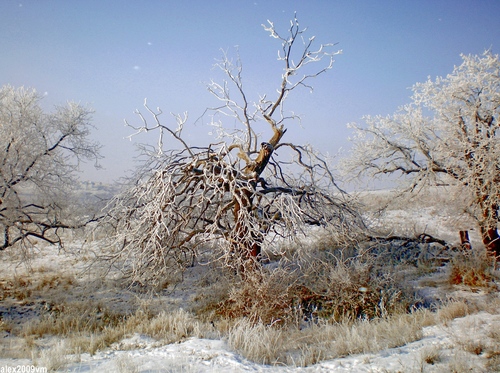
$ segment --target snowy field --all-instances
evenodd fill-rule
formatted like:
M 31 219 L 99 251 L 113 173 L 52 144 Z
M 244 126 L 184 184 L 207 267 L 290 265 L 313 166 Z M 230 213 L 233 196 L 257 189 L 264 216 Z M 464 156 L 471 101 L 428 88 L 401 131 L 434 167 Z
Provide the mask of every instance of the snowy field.
M 485 357 L 474 353 L 465 351 L 457 346 L 457 339 L 465 340 L 470 344 L 489 343 L 485 339 L 489 332 L 500 329 L 500 314 L 480 313 L 456 319 L 447 325 L 440 325 L 424 328 L 422 339 L 397 348 L 382 351 L 376 354 L 361 354 L 323 362 L 310 367 L 287 367 L 267 366 L 250 362 L 231 350 L 225 341 L 192 338 L 180 343 L 161 346 L 150 338 L 138 335 L 134 335 L 124 340 L 114 348 L 93 355 L 85 354 L 78 356 L 67 356 L 67 361 L 71 362 L 60 371 L 76 372 L 214 372 L 384 372 L 447 372 L 450 366 L 447 361 L 451 360 L 457 365 L 458 371 L 486 372 L 484 365 Z M 5 366 L 32 365 L 32 361 L 28 359 L 0 359 L 0 367 Z M 441 350 L 440 362 L 433 364 L 426 363 L 425 359 L 435 349 Z
M 419 339 L 395 348 L 384 349 L 376 353 L 355 354 L 331 360 L 325 360 L 308 367 L 258 364 L 247 359 L 230 346 L 226 337 L 218 332 L 203 332 L 207 337 L 179 337 L 173 344 L 138 333 L 127 334 L 104 349 L 97 349 L 91 354 L 87 352 L 76 353 L 67 338 L 42 334 L 38 338 L 13 331 L 22 329 L 40 315 L 41 305 L 53 311 L 69 297 L 86 300 L 90 293 L 92 300 L 123 313 L 132 304 L 149 302 L 152 309 L 159 307 L 170 312 L 183 308 L 189 308 L 193 301 L 203 302 L 203 295 L 196 291 L 202 279 L 196 276 L 158 299 L 149 298 L 95 280 L 85 270 L 89 254 L 79 251 L 82 246 L 81 238 L 76 237 L 66 252 L 40 244 L 40 250 L 31 254 L 29 274 L 18 253 L 0 252 L 1 279 L 0 284 L 0 372 L 58 371 L 65 372 L 316 372 L 486 372 L 500 370 L 500 302 L 498 290 L 498 281 L 487 288 L 472 288 L 461 285 L 444 285 L 445 268 L 431 273 L 422 273 L 421 281 L 415 282 L 421 293 L 434 298 L 457 300 L 459 305 L 470 304 L 483 306 L 470 307 L 468 312 L 448 310 L 451 316 L 441 316 L 431 325 L 423 327 Z M 385 215 L 377 215 L 373 206 L 380 205 L 379 196 L 374 194 L 364 200 L 372 213 L 368 219 L 374 227 L 383 227 L 392 234 L 408 234 L 412 232 L 424 232 L 451 242 L 458 240 L 457 233 L 464 221 L 455 217 L 440 201 L 424 204 L 417 202 L 389 210 Z M 79 283 L 77 293 L 68 294 Z M 471 231 L 474 244 L 478 240 Z

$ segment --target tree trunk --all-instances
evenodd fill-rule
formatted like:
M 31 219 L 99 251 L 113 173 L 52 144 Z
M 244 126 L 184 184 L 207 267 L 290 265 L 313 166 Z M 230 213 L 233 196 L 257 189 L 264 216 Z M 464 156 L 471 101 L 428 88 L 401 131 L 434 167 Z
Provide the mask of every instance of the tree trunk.
M 260 232 L 250 232 L 248 227 L 240 214 L 240 210 L 245 209 L 249 217 L 253 209 L 253 191 L 250 186 L 241 188 L 237 191 L 236 202 L 234 206 L 233 212 L 235 220 L 234 237 L 238 242 L 235 243 L 235 248 L 244 264 L 241 271 L 245 271 L 247 265 L 252 266 L 260 260 L 261 248 L 263 240 L 263 234 Z M 268 164 L 275 147 L 279 142 L 286 131 L 283 127 L 272 126 L 274 134 L 268 143 L 263 142 L 257 158 L 244 169 L 245 173 L 252 178 L 250 185 L 255 189 L 260 176 Z
M 494 255 L 498 261 L 500 258 L 500 236 L 496 227 L 488 227 L 490 226 L 484 227 L 482 225 L 481 230 L 482 240 L 486 247 L 488 251 Z
M 253 193 L 249 188 L 245 187 L 240 189 L 237 191 L 236 202 L 234 206 L 233 212 L 235 220 L 234 232 L 235 246 L 240 253 L 243 260 L 244 261 L 251 258 L 258 259 L 261 250 L 260 243 L 262 240 L 255 236 L 250 232 L 246 221 L 248 214 L 250 214 L 253 207 L 253 199 L 252 195 Z M 246 214 L 240 215 L 242 209 L 246 210 Z
M 468 231 L 459 231 L 460 238 L 461 244 L 462 247 L 469 250 L 471 249 L 471 245 Z
M 495 256 L 497 260 L 500 260 L 500 238 L 497 226 L 499 219 L 499 209 L 497 204 L 489 202 L 490 196 L 486 194 L 482 196 L 481 202 L 481 206 L 484 220 L 480 225 L 480 229 L 482 240 L 487 249 L 491 254 Z

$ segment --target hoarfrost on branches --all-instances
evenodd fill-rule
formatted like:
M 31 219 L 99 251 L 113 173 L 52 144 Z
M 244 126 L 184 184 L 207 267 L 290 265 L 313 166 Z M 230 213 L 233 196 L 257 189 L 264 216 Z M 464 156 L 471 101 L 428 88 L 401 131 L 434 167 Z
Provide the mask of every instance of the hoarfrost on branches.
M 97 163 L 100 156 L 99 152 L 100 146 L 89 139 L 91 127 L 91 110 L 78 104 L 70 102 L 65 106 L 57 107 L 54 113 L 45 113 L 40 106 L 42 96 L 32 89 L 16 88 L 7 85 L 0 89 L 0 228 L 2 237 L 0 241 L 0 250 L 17 245 L 29 249 L 38 239 L 54 244 L 62 244 L 60 230 L 82 226 L 86 224 L 84 217 L 69 208 L 75 203 L 70 201 L 70 192 L 74 187 L 80 162 L 89 160 Z
M 313 50 L 314 38 L 305 39 L 296 19 L 291 22 L 287 36 L 281 36 L 272 23 L 265 29 L 282 44 L 279 59 L 284 64 L 281 81 L 274 98 L 264 95 L 251 102 L 244 88 L 243 69 L 239 57 L 233 62 L 225 52 L 217 65 L 227 77 L 223 82 L 211 82 L 207 88 L 220 104 L 207 110 L 218 135 L 217 141 L 201 147 L 188 145 L 181 136 L 187 116 L 176 116 L 176 130 L 160 121 L 161 109 L 153 110 L 145 103 L 146 112 L 154 119 L 152 125 L 139 111 L 140 125 L 134 126 L 135 134 L 154 130 L 159 132 L 158 148 L 150 152 L 147 161 L 134 178 L 134 185 L 116 198 L 110 206 L 108 222 L 115 228 L 109 259 L 119 262 L 134 281 L 151 284 L 164 281 L 166 275 L 180 273 L 195 260 L 200 248 L 205 248 L 213 241 L 217 254 L 217 260 L 244 274 L 259 267 L 264 242 L 271 243 L 278 237 L 292 239 L 303 232 L 306 225 L 322 225 L 345 231 L 361 224 L 358 215 L 351 207 L 347 196 L 336 185 L 326 158 L 310 147 L 281 141 L 287 130 L 285 124 L 294 118 L 284 107 L 289 94 L 302 86 L 310 89 L 309 81 L 331 69 L 336 51 L 331 51 L 331 45 L 321 45 Z M 226 117 L 235 119 L 240 127 L 230 131 L 223 125 Z M 270 130 L 269 137 L 265 138 L 255 129 L 264 122 Z M 169 133 L 178 146 L 164 143 L 164 136 Z M 281 160 L 277 155 L 278 150 L 283 154 L 291 154 L 291 159 Z M 315 71 L 308 67 L 311 63 L 320 65 Z
M 467 201 L 467 211 L 478 223 L 484 244 L 496 256 L 500 256 L 500 240 L 498 231 L 500 192 L 500 62 L 498 56 L 486 51 L 482 56 L 472 55 L 462 55 L 463 62 L 447 76 L 415 84 L 413 88 L 412 103 L 401 107 L 395 114 L 388 116 L 368 116 L 364 118 L 367 126 L 351 125 L 355 133 L 352 155 L 345 163 L 345 169 L 352 178 L 362 175 L 375 176 L 393 174 L 403 174 L 410 183 L 409 190 L 414 190 L 424 185 L 435 184 L 448 184 L 460 187 L 460 198 Z

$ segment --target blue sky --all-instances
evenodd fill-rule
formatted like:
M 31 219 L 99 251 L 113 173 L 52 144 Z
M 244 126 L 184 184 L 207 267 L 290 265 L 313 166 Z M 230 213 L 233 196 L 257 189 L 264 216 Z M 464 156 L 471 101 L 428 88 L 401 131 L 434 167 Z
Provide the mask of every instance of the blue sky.
M 221 80 L 222 76 L 213 67 L 221 48 L 234 55 L 234 47 L 238 46 L 243 64 L 245 81 L 251 97 L 257 99 L 259 94 L 273 95 L 280 82 L 281 70 L 276 58 L 280 45 L 265 32 L 261 25 L 271 19 L 279 30 L 286 30 L 295 11 L 301 25 L 321 43 L 335 43 L 344 52 L 337 57 L 333 69 L 312 82 L 315 92 L 297 91 L 288 108 L 302 115 L 302 128 L 295 123 L 289 123 L 286 141 L 309 143 L 330 154 L 349 148 L 347 123 L 356 122 L 365 114 L 391 114 L 401 105 L 409 102 L 410 86 L 427 78 L 446 75 L 461 61 L 460 53 L 479 54 L 490 47 L 494 53 L 500 53 L 500 0 L 347 1 L 324 0 L 294 1 L 227 0 L 143 1 L 109 0 L 0 0 L 0 84 L 33 87 L 46 95 L 42 103 L 47 107 L 72 101 L 88 104 L 95 110 L 94 123 L 97 129 L 92 136 L 103 144 L 104 170 L 96 171 L 89 165 L 83 168 L 82 179 L 110 182 L 117 179 L 134 167 L 135 142 L 150 140 L 138 137 L 132 142 L 124 138 L 132 132 L 123 123 L 124 118 L 134 123 L 133 109 L 141 108 L 146 96 L 152 107 L 160 106 L 165 113 L 188 111 L 193 124 L 186 127 L 185 131 L 193 145 L 205 145 L 209 127 L 202 122 L 194 123 L 206 108 L 217 104 L 205 88 L 210 79 Z M 173 120 L 166 114 L 165 123 Z

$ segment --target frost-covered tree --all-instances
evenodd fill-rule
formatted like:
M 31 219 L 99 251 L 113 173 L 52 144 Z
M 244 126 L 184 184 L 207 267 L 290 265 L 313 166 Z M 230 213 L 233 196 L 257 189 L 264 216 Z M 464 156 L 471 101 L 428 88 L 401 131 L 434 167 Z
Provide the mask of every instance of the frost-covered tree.
M 372 176 L 402 174 L 411 182 L 410 191 L 422 185 L 440 182 L 460 187 L 460 198 L 468 203 L 468 212 L 477 220 L 484 245 L 498 257 L 500 253 L 500 242 L 498 230 L 500 198 L 500 58 L 488 51 L 481 55 L 462 55 L 463 62 L 449 75 L 413 85 L 412 103 L 402 107 L 392 116 L 368 116 L 364 118 L 365 126 L 351 125 L 355 132 L 352 154 L 346 162 L 346 168 L 351 176 L 363 175 Z
M 111 206 L 109 221 L 116 229 L 111 259 L 124 262 L 135 280 L 146 282 L 160 281 L 171 271 L 182 271 L 198 253 L 198 248 L 211 245 L 216 248 L 218 260 L 243 272 L 258 266 L 263 244 L 279 237 L 292 238 L 303 232 L 305 225 L 330 225 L 343 232 L 351 228 L 357 216 L 349 206 L 345 195 L 336 187 L 332 173 L 325 158 L 306 145 L 295 144 L 282 141 L 287 130 L 285 125 L 297 118 L 284 108 L 288 95 L 301 88 L 311 89 L 309 81 L 331 69 L 336 51 L 331 51 L 331 45 L 321 44 L 316 46 L 314 37 L 304 38 L 305 30 L 293 19 L 286 35 L 279 34 L 271 22 L 263 28 L 282 45 L 277 58 L 283 63 L 283 71 L 277 85 L 277 92 L 251 101 L 244 87 L 243 70 L 239 57 L 234 62 L 225 54 L 217 65 L 227 78 L 221 84 L 214 81 L 207 88 L 221 105 L 209 110 L 218 138 L 204 146 L 191 146 L 183 138 L 187 116 L 176 116 L 174 126 L 160 122 L 161 109 L 153 110 L 144 103 L 152 124 L 139 111 L 140 125 L 134 127 L 137 132 L 158 131 L 160 135 L 157 147 L 147 155 L 147 161 L 136 176 L 134 185 L 116 198 Z M 173 142 L 167 144 L 164 135 L 169 135 Z
M 100 158 L 99 151 L 100 146 L 89 139 L 90 130 L 91 110 L 75 103 L 69 103 L 65 106 L 57 107 L 53 113 L 45 113 L 40 104 L 42 97 L 33 89 L 17 88 L 8 85 L 0 88 L 0 251 L 17 244 L 30 247 L 32 239 L 40 239 L 53 244 L 61 244 L 58 230 L 82 224 L 73 214 L 68 214 L 68 192 L 75 183 L 75 174 L 81 161 L 90 160 L 96 161 Z

